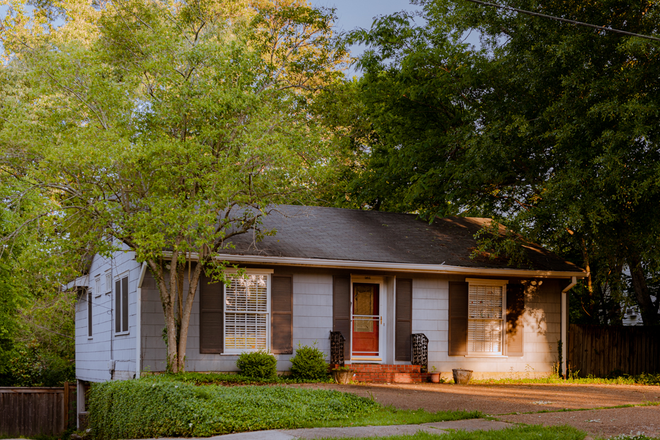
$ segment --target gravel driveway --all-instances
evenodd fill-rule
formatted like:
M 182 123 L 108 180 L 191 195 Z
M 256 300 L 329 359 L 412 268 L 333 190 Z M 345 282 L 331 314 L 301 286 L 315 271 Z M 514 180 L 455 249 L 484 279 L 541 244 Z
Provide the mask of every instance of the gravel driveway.
M 660 436 L 660 406 L 638 406 L 631 408 L 610 408 L 623 405 L 648 405 L 649 401 L 660 405 L 660 386 L 596 385 L 565 385 L 543 384 L 519 385 L 473 385 L 461 386 L 450 384 L 424 384 L 346 385 L 314 384 L 297 386 L 327 389 L 334 389 L 373 398 L 380 403 L 402 409 L 415 409 L 422 408 L 428 411 L 451 410 L 478 410 L 504 421 L 529 424 L 559 425 L 568 424 L 596 436 L 610 436 L 642 432 L 650 436 Z M 590 411 L 566 411 L 586 409 Z

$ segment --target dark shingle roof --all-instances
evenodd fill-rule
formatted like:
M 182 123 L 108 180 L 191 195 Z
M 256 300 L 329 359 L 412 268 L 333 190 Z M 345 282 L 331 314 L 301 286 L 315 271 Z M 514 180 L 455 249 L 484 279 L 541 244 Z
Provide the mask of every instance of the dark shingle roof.
M 471 268 L 508 268 L 507 259 L 469 258 L 476 245 L 474 235 L 480 228 L 489 223 L 491 219 L 456 217 L 437 219 L 431 224 L 417 219 L 415 215 L 383 212 L 333 208 L 280 205 L 264 219 L 263 228 L 276 230 L 276 234 L 255 243 L 252 235 L 246 234 L 232 238 L 235 249 L 227 249 L 222 253 L 237 255 L 258 255 L 262 256 L 412 264 L 425 264 L 457 266 Z M 583 272 L 580 268 L 537 245 L 531 243 L 525 246 L 532 270 Z

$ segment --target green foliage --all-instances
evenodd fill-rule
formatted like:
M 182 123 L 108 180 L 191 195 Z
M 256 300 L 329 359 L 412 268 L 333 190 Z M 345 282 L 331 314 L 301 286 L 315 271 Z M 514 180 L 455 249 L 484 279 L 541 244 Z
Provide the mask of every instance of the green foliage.
M 174 381 L 188 383 L 198 385 L 207 385 L 211 384 L 218 385 L 236 385 L 259 384 L 283 384 L 306 383 L 331 382 L 329 377 L 318 380 L 295 378 L 289 375 L 266 378 L 257 378 L 244 376 L 239 374 L 223 373 L 208 373 L 182 372 L 178 373 L 159 374 L 157 376 L 159 381 Z
M 325 360 L 325 356 L 323 352 L 316 347 L 316 342 L 313 346 L 302 346 L 299 344 L 294 356 L 291 359 L 292 365 L 290 369 L 292 377 L 297 379 L 318 380 L 326 379 L 328 376 L 328 365 Z
M 400 435 L 384 437 L 372 437 L 373 439 L 392 440 L 507 440 L 513 438 L 523 440 L 581 440 L 586 437 L 586 433 L 569 426 L 554 426 L 548 427 L 540 425 L 529 425 L 509 428 L 501 430 L 477 431 L 462 431 L 464 430 L 446 432 L 439 434 L 429 433 L 421 431 L 413 435 Z M 335 440 L 332 437 L 327 440 Z M 640 438 L 640 440 L 646 440 L 646 438 Z
M 277 377 L 277 360 L 273 355 L 265 351 L 258 351 L 254 352 L 248 352 L 242 353 L 237 361 L 237 366 L 243 376 L 259 379 L 272 379 Z
M 255 430 L 296 428 L 315 420 L 347 420 L 377 411 L 380 407 L 376 402 L 350 394 L 324 390 L 308 390 L 296 388 L 252 386 L 234 387 L 224 387 L 212 385 L 202 387 L 175 381 L 162 381 L 155 378 L 144 378 L 140 380 L 108 382 L 92 385 L 90 400 L 90 425 L 97 440 L 128 438 L 200 437 Z
M 493 220 L 487 225 L 478 231 L 474 236 L 477 242 L 477 246 L 470 256 L 471 259 L 483 258 L 484 256 L 492 260 L 499 258 L 508 260 L 507 265 L 511 267 L 526 268 L 531 268 L 531 263 L 527 257 L 524 246 L 525 242 L 520 235 L 516 234 L 498 222 Z
M 415 213 L 430 221 L 436 216 L 463 215 L 506 219 L 508 228 L 530 240 L 542 244 L 589 271 L 589 278 L 574 289 L 576 318 L 595 324 L 615 324 L 621 322 L 621 304 L 628 300 L 639 305 L 645 325 L 659 323 L 657 295 L 660 277 L 660 185 L 658 115 L 660 111 L 660 91 L 654 82 L 660 72 L 660 55 L 655 42 L 581 27 L 458 0 L 422 0 L 424 21 L 404 12 L 376 19 L 371 29 L 353 32 L 352 39 L 369 47 L 358 63 L 364 74 L 357 84 L 346 83 L 344 96 L 353 96 L 357 104 L 345 106 L 350 115 L 337 116 L 337 109 L 329 109 L 328 119 L 344 146 L 335 198 L 327 197 L 336 205 Z M 656 34 L 660 5 L 646 0 L 635 9 L 626 0 L 608 0 L 586 7 L 582 1 L 540 1 L 507 0 L 505 5 L 649 35 Z M 485 251 L 515 258 L 515 242 L 497 239 Z M 481 35 L 481 47 L 473 47 L 463 42 L 466 33 Z
M 167 329 L 167 362 L 175 372 L 184 367 L 189 317 L 202 271 L 222 264 L 216 257 L 230 245 L 231 236 L 252 232 L 256 240 L 274 232 L 263 230 L 261 220 L 275 204 L 308 201 L 317 182 L 326 174 L 327 132 L 310 109 L 319 89 L 338 81 L 343 75 L 337 67 L 347 58 L 341 42 L 332 35 L 333 11 L 309 7 L 305 2 L 228 0 L 179 4 L 134 0 L 108 5 L 84 4 L 71 0 L 57 3 L 63 15 L 55 27 L 49 21 L 52 11 L 39 3 L 27 8 L 22 0 L 8 0 L 9 10 L 0 20 L 0 38 L 7 61 L 0 64 L 0 145 L 4 152 L 2 173 L 33 195 L 41 209 L 24 217 L 11 231 L 22 231 L 21 226 L 44 223 L 39 232 L 44 241 L 57 240 L 62 249 L 51 256 L 82 249 L 105 255 L 124 247 L 134 251 L 138 262 L 147 262 L 161 292 Z M 189 283 L 183 284 L 184 271 L 190 268 L 190 254 L 196 254 L 198 263 L 190 271 Z M 172 250 L 172 263 L 163 260 L 163 249 Z M 24 200 L 24 192 L 17 192 L 10 200 Z

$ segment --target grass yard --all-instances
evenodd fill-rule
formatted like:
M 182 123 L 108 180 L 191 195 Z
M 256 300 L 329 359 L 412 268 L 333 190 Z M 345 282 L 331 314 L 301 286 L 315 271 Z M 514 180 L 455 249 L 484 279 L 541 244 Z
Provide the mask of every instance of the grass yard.
M 376 412 L 349 420 L 321 420 L 312 422 L 304 425 L 303 428 L 326 427 L 344 427 L 367 426 L 379 426 L 428 423 L 436 422 L 482 418 L 483 414 L 478 411 L 439 411 L 434 413 L 423 410 L 400 410 L 390 407 L 382 407 Z
M 587 433 L 568 426 L 556 427 L 545 427 L 537 425 L 535 426 L 524 426 L 502 430 L 482 431 L 475 431 L 469 432 L 463 431 L 445 432 L 441 434 L 432 434 L 424 432 L 419 432 L 414 435 L 409 435 L 382 437 L 370 437 L 370 439 L 395 440 L 509 440 L 513 439 L 518 440 L 583 440 Z M 343 440 L 351 440 L 344 437 Z M 336 440 L 328 438 L 327 440 Z M 352 440 L 358 440 L 356 437 Z
M 90 397 L 90 425 L 95 440 L 112 440 L 126 438 L 191 437 L 205 437 L 236 432 L 317 427 L 383 425 L 420 423 L 481 417 L 479 412 L 454 411 L 431 413 L 422 410 L 408 411 L 385 408 L 371 399 L 332 390 L 316 390 L 277 386 L 246 386 L 194 385 L 195 381 L 182 382 L 169 377 L 151 376 L 136 380 L 98 383 L 92 386 Z
M 470 384 L 594 384 L 617 385 L 660 385 L 660 374 L 650 374 L 644 373 L 637 375 L 624 375 L 606 378 L 594 377 L 572 377 L 565 379 L 554 376 L 544 378 L 526 379 L 497 379 L 471 380 Z

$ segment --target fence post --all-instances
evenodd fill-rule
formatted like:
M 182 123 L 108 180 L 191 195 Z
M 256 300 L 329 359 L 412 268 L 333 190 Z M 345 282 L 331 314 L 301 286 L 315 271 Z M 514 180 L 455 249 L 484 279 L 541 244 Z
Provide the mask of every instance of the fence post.
M 69 402 L 70 396 L 69 383 L 64 381 L 63 397 L 62 402 L 63 402 L 62 415 L 62 433 L 68 429 L 69 421 Z

